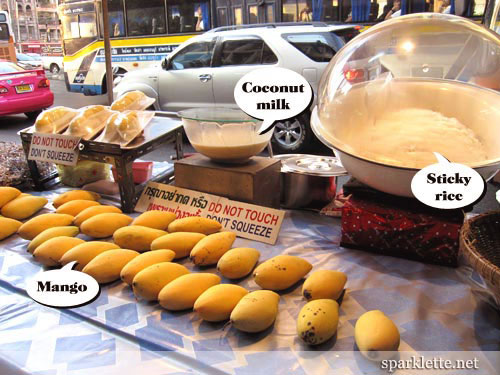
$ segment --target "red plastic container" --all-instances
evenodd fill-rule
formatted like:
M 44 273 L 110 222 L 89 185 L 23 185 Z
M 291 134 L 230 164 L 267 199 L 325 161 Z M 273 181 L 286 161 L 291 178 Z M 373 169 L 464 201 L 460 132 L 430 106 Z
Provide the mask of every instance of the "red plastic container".
M 153 166 L 153 162 L 134 162 L 132 166 L 133 174 L 133 182 L 136 184 L 140 184 L 145 182 L 149 180 L 152 176 Z M 113 176 L 115 181 L 119 180 L 117 174 L 115 167 L 113 165 L 112 170 Z

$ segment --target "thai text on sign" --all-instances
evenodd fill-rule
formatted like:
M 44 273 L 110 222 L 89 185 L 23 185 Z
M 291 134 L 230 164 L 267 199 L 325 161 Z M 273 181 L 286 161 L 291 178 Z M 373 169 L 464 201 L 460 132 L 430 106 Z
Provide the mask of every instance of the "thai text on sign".
M 135 208 L 139 212 L 150 210 L 161 210 L 175 213 L 178 218 L 193 216 L 199 216 L 214 219 L 221 223 L 224 229 L 234 232 L 241 237 L 269 244 L 275 244 L 284 216 L 284 211 L 274 209 L 231 200 L 226 198 L 160 183 L 150 182 L 144 190 Z
M 78 146 L 81 139 L 78 137 L 66 135 L 38 133 L 33 133 L 28 156 L 28 160 L 51 162 L 58 164 L 73 166 L 78 162 Z

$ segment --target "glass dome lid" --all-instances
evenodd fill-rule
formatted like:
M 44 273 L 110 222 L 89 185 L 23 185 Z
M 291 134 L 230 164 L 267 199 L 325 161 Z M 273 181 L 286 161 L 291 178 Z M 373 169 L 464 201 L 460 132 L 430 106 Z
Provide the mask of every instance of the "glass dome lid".
M 382 164 L 406 168 L 420 168 L 436 162 L 432 152 L 440 152 L 451 161 L 474 166 L 500 162 L 500 38 L 493 32 L 467 19 L 452 15 L 435 13 L 419 13 L 400 17 L 385 21 L 365 31 L 341 49 L 329 64 L 320 81 L 317 106 L 311 119 L 314 132 L 327 146 L 360 158 Z

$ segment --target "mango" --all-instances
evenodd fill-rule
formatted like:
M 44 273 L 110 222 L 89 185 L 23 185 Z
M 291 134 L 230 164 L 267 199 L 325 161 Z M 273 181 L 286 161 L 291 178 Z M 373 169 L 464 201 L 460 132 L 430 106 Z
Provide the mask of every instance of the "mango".
M 396 325 L 380 310 L 373 310 L 365 313 L 359 317 L 355 325 L 355 341 L 359 350 L 368 359 L 377 361 L 389 358 L 398 350 L 400 342 L 400 334 Z
M 278 313 L 278 307 L 280 296 L 275 292 L 267 290 L 257 290 L 246 295 L 241 299 L 233 310 L 230 316 L 230 320 L 233 326 L 240 331 L 252 333 L 264 331 L 274 323 Z
M 125 265 L 121 271 L 120 276 L 122 280 L 129 285 L 132 285 L 132 282 L 137 273 L 149 266 L 157 263 L 168 262 L 174 259 L 175 255 L 173 251 L 165 249 L 161 249 L 144 253 L 138 256 Z
M 132 218 L 124 214 L 116 213 L 103 213 L 94 216 L 86 220 L 81 224 L 80 229 L 82 233 L 94 238 L 104 238 L 112 236 L 117 229 L 127 226 L 132 222 Z
M 61 205 L 56 209 L 56 213 L 65 214 L 76 216 L 81 212 L 87 208 L 100 205 L 100 203 L 95 201 L 87 200 L 72 200 Z
M 143 213 L 136 218 L 134 220 L 131 225 L 138 225 L 160 230 L 167 231 L 168 225 L 176 219 L 176 215 L 170 212 L 155 210 L 151 210 Z
M 168 227 L 168 232 L 172 233 L 175 232 L 190 232 L 201 233 L 207 235 L 215 233 L 219 231 L 223 227 L 218 221 L 211 219 L 200 217 L 187 217 L 185 218 L 177 219 L 170 223 Z
M 82 271 L 85 266 L 94 258 L 98 255 L 106 251 L 115 249 L 119 249 L 119 246 L 115 244 L 110 242 L 96 241 L 89 241 L 76 246 L 61 257 L 60 261 L 63 266 L 73 261 L 78 262 L 74 268 L 75 270 Z
M 23 223 L 14 219 L 7 218 L 3 217 L 0 217 L 0 240 L 2 240 L 8 237 L 17 232 L 19 228 L 23 225 Z
M 59 195 L 53 200 L 53 207 L 57 208 L 67 202 L 74 200 L 84 200 L 99 201 L 101 197 L 99 194 L 90 191 L 82 190 L 72 190 Z
M 52 238 L 61 236 L 74 237 L 78 235 L 79 231 L 78 227 L 74 226 L 58 226 L 56 227 L 48 228 L 39 234 L 34 238 L 30 242 L 28 246 L 28 252 L 33 253 L 36 248 L 44 242 Z
M 46 230 L 46 229 L 54 227 L 67 226 L 71 224 L 74 218 L 73 216 L 65 214 L 49 213 L 39 215 L 27 221 L 19 228 L 18 233 L 23 239 L 30 240 L 34 239 L 36 236 Z
M 209 273 L 192 273 L 183 275 L 174 280 L 161 289 L 158 298 L 160 305 L 167 310 L 178 311 L 193 308 L 195 302 L 199 296 L 209 288 L 220 283 L 221 280 L 219 276 Z
M 104 205 L 98 205 L 96 206 L 92 206 L 85 209 L 78 214 L 74 219 L 73 224 L 79 227 L 83 222 L 91 217 L 95 216 L 102 213 L 122 213 L 121 209 L 114 206 Z
M 0 186 L 0 208 L 4 206 L 4 205 L 18 197 L 21 193 L 21 191 L 15 188 L 6 186 Z
M 206 237 L 204 234 L 199 233 L 181 232 L 176 233 L 171 233 L 160 237 L 154 240 L 151 244 L 151 250 L 164 249 L 170 249 L 176 253 L 175 259 L 183 258 L 189 255 L 193 247 L 202 239 Z
M 141 298 L 147 301 L 156 301 L 161 290 L 164 287 L 172 281 L 181 276 L 189 273 L 189 270 L 185 267 L 176 263 L 166 262 L 162 262 L 149 266 L 137 273 L 133 280 L 132 285 L 134 293 L 137 298 Z
M 217 264 L 217 270 L 225 277 L 229 279 L 238 279 L 247 276 L 253 269 L 257 263 L 260 256 L 260 252 L 253 248 L 233 248 L 224 254 L 219 260 Z
M 193 310 L 204 320 L 212 322 L 216 322 L 226 320 L 230 318 L 231 313 L 237 304 L 248 292 L 246 289 L 240 286 L 232 284 L 219 284 L 209 288 L 198 297 L 194 304 Z
M 106 251 L 98 255 L 94 258 L 81 270 L 93 277 L 98 283 L 103 284 L 112 282 L 120 279 L 120 274 L 123 268 L 131 261 L 139 255 L 139 253 L 135 251 L 127 249 L 117 249 Z
M 332 299 L 337 300 L 341 295 L 347 280 L 347 276 L 343 272 L 328 270 L 319 270 L 312 273 L 305 281 L 302 288 L 302 293 L 306 300 L 325 299 Z
M 254 279 L 257 284 L 264 289 L 277 290 L 282 290 L 290 287 L 296 283 L 301 279 L 312 269 L 312 265 L 304 259 L 295 256 L 285 255 L 278 255 L 260 264 L 254 271 Z
M 220 232 L 209 235 L 202 239 L 195 245 L 191 251 L 190 256 L 191 261 L 196 265 L 200 266 L 204 266 L 216 264 L 219 260 L 231 247 L 236 238 L 236 234 L 232 232 Z
M 301 310 L 297 320 L 297 331 L 298 335 L 306 344 L 313 345 L 318 345 L 330 339 L 336 333 L 338 325 L 338 313 L 339 307 L 337 301 L 330 299 L 318 299 L 307 303 Z
M 22 220 L 27 218 L 33 215 L 44 207 L 48 202 L 47 198 L 42 197 L 34 196 L 28 195 L 30 196 L 23 196 L 10 201 L 3 206 L 0 211 L 3 216 L 14 219 L 18 220 Z
M 113 235 L 113 239 L 116 244 L 123 248 L 126 248 L 142 252 L 150 250 L 151 244 L 157 238 L 167 234 L 165 231 L 137 225 L 129 226 L 123 227 L 115 231 Z
M 60 236 L 49 239 L 36 248 L 33 254 L 35 260 L 47 266 L 56 266 L 60 264 L 60 261 L 63 255 L 76 246 L 81 244 L 85 242 L 84 240 L 78 238 L 65 236 Z

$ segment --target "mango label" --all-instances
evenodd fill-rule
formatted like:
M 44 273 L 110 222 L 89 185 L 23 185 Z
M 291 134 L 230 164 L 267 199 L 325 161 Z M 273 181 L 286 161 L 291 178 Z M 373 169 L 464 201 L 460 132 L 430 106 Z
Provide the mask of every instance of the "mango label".
M 75 166 L 78 160 L 79 149 L 78 148 L 81 138 L 68 135 L 39 133 L 35 132 L 32 136 L 28 157 L 28 160 L 51 162 L 64 165 Z
M 159 183 L 149 182 L 138 201 L 134 211 L 141 212 L 152 210 L 161 210 L 175 213 L 178 218 L 193 216 L 199 216 L 216 220 L 227 230 L 234 232 L 240 237 L 249 239 L 269 244 L 275 244 L 281 227 L 285 212 L 280 210 L 230 200 L 226 198 Z
M 100 286 L 94 278 L 82 272 L 71 270 L 77 262 L 70 262 L 61 269 L 46 271 L 38 274 L 27 282 L 26 292 L 34 300 L 39 303 L 51 307 L 66 308 L 82 306 L 91 302 L 97 298 L 100 292 Z

